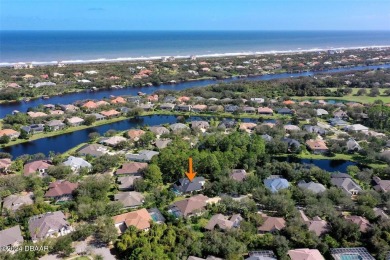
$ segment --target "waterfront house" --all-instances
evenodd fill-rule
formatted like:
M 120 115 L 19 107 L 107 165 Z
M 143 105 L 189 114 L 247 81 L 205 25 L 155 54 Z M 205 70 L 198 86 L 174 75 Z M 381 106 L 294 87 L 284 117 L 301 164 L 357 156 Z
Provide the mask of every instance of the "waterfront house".
M 114 195 L 114 200 L 120 202 L 123 206 L 125 208 L 135 208 L 141 206 L 144 202 L 144 197 L 141 193 L 133 191 L 129 191 L 131 192 L 120 192 Z
M 347 148 L 349 152 L 356 152 L 362 149 L 358 143 L 357 141 L 352 138 L 349 138 L 349 139 L 346 144 Z
M 110 118 L 115 117 L 120 115 L 121 113 L 115 110 L 111 109 L 111 110 L 106 111 L 102 111 L 99 113 L 107 118 Z
M 0 174 L 7 174 L 12 164 L 12 163 L 11 159 L 7 158 L 4 158 L 0 159 Z
M 243 112 L 246 113 L 251 114 L 255 114 L 256 112 L 256 108 L 248 106 L 244 106 L 242 109 Z
M 204 186 L 205 182 L 205 179 L 202 177 L 196 177 L 191 181 L 187 178 L 182 178 L 177 181 L 173 186 L 173 189 L 176 193 L 181 194 L 190 193 L 202 190 Z
M 269 178 L 264 180 L 264 183 L 265 187 L 273 193 L 275 193 L 282 189 L 285 189 L 289 187 L 289 184 L 287 180 L 283 178 L 278 178 Z
M 215 214 L 217 215 L 213 215 L 205 227 L 206 230 L 210 230 L 211 231 L 215 229 L 217 227 L 222 230 L 229 230 L 233 228 L 239 228 L 240 224 L 243 219 L 240 214 L 235 214 L 230 218 L 221 214 Z
M 319 249 L 312 249 L 304 248 L 302 249 L 293 249 L 288 251 L 288 254 L 291 259 L 292 260 L 325 260 L 325 259 L 318 250 Z
M 213 105 L 208 107 L 208 111 L 211 112 L 215 113 L 218 112 L 222 112 L 224 109 L 224 107 L 220 105 Z
M 243 169 L 233 169 L 230 174 L 230 176 L 229 174 L 230 179 L 235 180 L 235 181 L 240 182 L 244 181 L 247 177 L 248 176 L 247 172 Z
M 175 105 L 171 103 L 164 103 L 160 105 L 160 110 L 169 111 L 173 110 L 175 107 Z
M 228 113 L 233 113 L 239 110 L 239 107 L 235 105 L 227 105 L 224 107 L 224 111 Z
M 39 160 L 31 162 L 25 164 L 24 167 L 24 171 L 23 169 L 24 176 L 28 176 L 36 173 L 39 177 L 43 177 L 47 175 L 47 169 L 52 166 L 51 161 L 45 160 Z
M 174 132 L 178 132 L 184 130 L 189 130 L 189 127 L 187 125 L 180 123 L 174 123 L 176 124 L 172 124 L 169 126 L 172 131 Z
M 47 127 L 52 131 L 56 131 L 61 130 L 66 127 L 66 124 L 61 120 L 52 120 L 47 123 L 46 124 Z
M 318 140 L 309 139 L 311 140 L 307 140 L 306 143 L 307 148 L 312 151 L 313 154 L 322 154 L 327 153 L 329 152 L 329 148 L 328 148 L 323 140 L 317 139 Z
M 118 184 L 119 182 L 118 188 L 120 191 L 133 190 L 134 188 L 134 182 L 137 180 L 143 179 L 141 175 L 132 175 L 130 176 L 119 177 L 118 180 Z
M 210 126 L 208 122 L 206 121 L 191 121 L 190 124 L 192 129 L 198 129 L 202 131 L 206 131 Z
M 146 132 L 140 129 L 132 129 L 127 132 L 127 134 L 128 138 L 133 141 L 138 141 Z
M 54 212 L 50 212 L 35 216 L 31 217 L 28 222 L 29 231 L 31 238 L 34 243 L 46 238 L 51 237 L 57 237 L 66 235 L 72 232 L 73 230 L 72 226 L 66 221 L 66 218 L 62 211 L 58 211 Z
M 106 117 L 98 113 L 92 113 L 94 114 L 90 114 L 90 115 L 95 117 L 96 121 L 101 121 L 106 119 Z
M 137 106 L 145 111 L 149 111 L 153 110 L 154 105 L 149 103 L 145 104 L 140 104 Z
M 4 136 L 8 136 L 11 139 L 17 139 L 19 136 L 20 134 L 21 133 L 12 129 L 2 129 L 4 130 L 0 130 L 0 137 Z
M 125 155 L 126 159 L 129 160 L 137 162 L 150 162 L 153 157 L 159 154 L 159 152 L 157 152 L 149 150 L 142 150 L 138 152 L 140 153 L 135 154 L 129 153 Z
M 124 233 L 129 226 L 134 226 L 136 229 L 146 231 L 150 228 L 150 224 L 152 220 L 152 219 L 148 211 L 144 208 L 138 210 L 114 216 L 113 218 L 115 226 L 118 230 L 120 234 Z
M 71 104 L 66 104 L 68 105 L 60 105 L 60 107 L 63 111 L 68 112 L 73 112 L 79 110 L 79 108 Z
M 90 101 L 87 102 L 82 105 L 82 107 L 90 110 L 95 109 L 99 106 L 95 103 L 96 102 Z
M 323 185 L 319 183 L 316 183 L 312 181 L 308 183 L 304 182 L 306 181 L 301 181 L 298 183 L 298 187 L 300 187 L 302 189 L 308 190 L 316 194 L 321 193 L 325 191 L 326 191 L 326 187 Z
M 87 161 L 82 158 L 79 157 L 69 156 L 67 160 L 64 162 L 62 163 L 66 166 L 69 166 L 75 172 L 79 171 L 82 168 L 87 168 L 88 170 L 88 171 L 92 169 L 92 165 Z
M 331 183 L 337 187 L 341 189 L 347 194 L 351 196 L 356 195 L 358 195 L 362 190 L 362 189 L 359 185 L 354 182 L 348 174 L 344 174 L 340 173 L 342 174 L 332 174 L 331 177 Z
M 262 217 L 264 221 L 262 225 L 258 228 L 258 232 L 261 234 L 269 233 L 273 233 L 281 230 L 285 228 L 286 226 L 286 222 L 283 218 L 277 217 L 270 217 L 266 215 L 262 214 Z
M 66 119 L 67 123 L 72 126 L 79 126 L 83 124 L 84 123 L 84 119 L 83 119 L 79 117 L 73 117 Z
M 198 216 L 202 215 L 205 210 L 207 204 L 209 199 L 208 197 L 201 194 L 199 194 L 186 199 L 174 202 L 171 206 L 169 206 L 168 212 L 177 218 L 181 217 L 188 218 L 194 216 Z
M 258 110 L 258 114 L 263 115 L 273 115 L 274 111 L 271 108 L 267 107 L 259 107 Z
M 5 229 L 0 231 L 0 248 L 11 248 L 8 250 L 3 250 L 12 254 L 17 251 L 12 248 L 16 248 L 22 245 L 24 241 L 21 231 L 20 227 L 21 226 L 17 225 L 10 228 Z
M 148 167 L 148 165 L 147 163 L 135 162 L 130 162 L 128 163 L 124 163 L 121 168 L 117 170 L 115 174 L 118 175 L 137 175 L 141 173 L 142 171 Z
M 195 112 L 202 112 L 207 111 L 207 107 L 208 109 L 207 105 L 203 105 L 197 104 L 199 105 L 195 105 L 192 107 L 192 111 Z
M 160 126 L 151 126 L 153 127 L 149 127 L 149 130 L 156 135 L 157 139 L 158 138 L 162 135 L 165 134 L 169 134 L 170 132 L 166 127 Z
M 125 98 L 118 96 L 120 97 L 117 97 L 111 100 L 110 103 L 113 104 L 124 104 L 128 102 L 124 99 Z
M 295 150 L 299 148 L 300 148 L 300 144 L 297 140 L 289 138 L 284 137 L 284 138 L 281 139 L 281 141 L 286 143 L 288 146 L 288 150 Z
M 38 82 L 38 83 L 30 85 L 32 87 L 39 88 L 45 86 L 56 86 L 56 83 L 52 82 Z
M 19 209 L 23 206 L 25 206 L 34 204 L 34 194 L 31 192 L 24 192 L 20 194 L 13 194 L 8 196 L 3 199 L 3 204 L 2 208 L 3 210 L 7 210 L 11 212 L 13 212 Z
M 234 120 L 227 119 L 223 119 L 219 125 L 218 124 L 218 128 L 222 128 L 227 129 L 235 128 L 237 126 L 237 122 Z
M 73 195 L 74 191 L 78 188 L 78 183 L 72 183 L 68 181 L 61 180 L 57 180 L 57 181 L 51 183 L 48 190 L 45 194 L 44 197 L 52 199 L 56 201 L 57 202 L 61 202 L 71 200 L 73 199 Z
M 40 133 L 44 132 L 44 126 L 46 125 L 42 124 L 31 124 L 33 125 L 25 126 L 21 127 L 21 130 L 24 130 L 27 134 L 31 134 Z
M 239 129 L 242 131 L 251 132 L 251 130 L 252 130 L 258 125 L 254 123 L 240 123 Z
M 26 113 L 28 114 L 27 115 L 32 118 L 46 117 L 49 116 L 45 113 L 41 112 L 36 112 L 30 111 Z
M 103 145 L 114 147 L 118 145 L 118 144 L 122 142 L 126 142 L 127 140 L 127 139 L 121 136 L 111 136 L 113 137 L 103 138 L 99 143 L 105 144 Z
M 277 110 L 278 114 L 283 115 L 292 115 L 294 113 L 293 110 L 292 110 L 288 108 L 281 108 Z
M 192 108 L 192 106 L 190 105 L 177 105 L 175 108 L 175 110 L 180 111 L 186 112 L 190 112 Z
M 94 157 L 99 157 L 103 155 L 108 153 L 108 149 L 105 146 L 97 144 L 91 144 L 81 147 L 77 152 L 77 153 L 83 156 L 90 155 Z

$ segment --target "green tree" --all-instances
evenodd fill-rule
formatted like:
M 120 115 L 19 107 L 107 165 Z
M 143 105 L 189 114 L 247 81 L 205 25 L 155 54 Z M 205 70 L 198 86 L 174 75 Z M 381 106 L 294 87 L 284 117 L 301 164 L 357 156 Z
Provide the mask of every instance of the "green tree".
M 86 116 L 84 119 L 84 124 L 88 126 L 89 126 L 96 122 L 96 117 L 93 115 L 88 115 L 90 116 Z

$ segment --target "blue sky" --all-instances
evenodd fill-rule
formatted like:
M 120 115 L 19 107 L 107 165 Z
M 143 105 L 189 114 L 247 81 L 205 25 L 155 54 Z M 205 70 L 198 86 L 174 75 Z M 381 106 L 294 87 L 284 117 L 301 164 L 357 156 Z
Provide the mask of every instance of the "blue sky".
M 257 0 L 146 0 L 142 1 L 136 0 L 0 0 L 0 30 L 7 30 L 147 30 L 390 30 L 390 0 Z

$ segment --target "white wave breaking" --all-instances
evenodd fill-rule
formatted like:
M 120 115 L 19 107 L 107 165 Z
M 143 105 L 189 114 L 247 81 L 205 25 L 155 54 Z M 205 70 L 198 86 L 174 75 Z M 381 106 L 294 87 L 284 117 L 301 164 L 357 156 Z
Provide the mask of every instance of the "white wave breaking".
M 80 59 L 72 60 L 50 61 L 33 61 L 11 62 L 0 62 L 0 67 L 6 67 L 13 66 L 19 64 L 31 64 L 37 66 L 57 65 L 58 63 L 69 64 L 77 64 L 98 63 L 121 62 L 136 61 L 159 60 L 169 57 L 173 57 L 176 59 L 187 59 L 192 56 L 196 56 L 198 58 L 228 57 L 233 56 L 250 56 L 255 55 L 278 54 L 290 54 L 301 53 L 318 52 L 332 50 L 336 51 L 345 50 L 352 50 L 375 49 L 390 48 L 390 45 L 374 45 L 372 46 L 366 46 L 344 47 L 333 47 L 321 48 L 319 47 L 307 49 L 303 49 L 299 48 L 294 50 L 279 50 L 257 51 L 232 52 L 222 53 L 193 54 L 183 55 L 173 55 L 153 56 L 143 57 L 145 56 L 135 57 L 129 57 L 107 58 L 85 59 L 87 60 Z

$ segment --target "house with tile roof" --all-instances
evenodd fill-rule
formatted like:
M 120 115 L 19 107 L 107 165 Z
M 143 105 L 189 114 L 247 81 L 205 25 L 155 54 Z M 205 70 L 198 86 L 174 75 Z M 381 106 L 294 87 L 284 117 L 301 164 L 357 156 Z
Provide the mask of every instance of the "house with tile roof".
M 309 139 L 311 140 L 307 140 L 306 143 L 307 148 L 312 151 L 313 154 L 321 154 L 328 153 L 329 151 L 329 149 L 326 144 L 323 140 L 319 139 L 313 140 L 315 139 Z
M 273 109 L 272 109 L 268 107 L 259 107 L 257 111 L 258 111 L 258 114 L 263 115 L 273 115 L 274 112 Z
M 72 183 L 68 181 L 64 180 L 58 180 L 51 183 L 48 190 L 43 197 L 48 198 L 55 200 L 57 202 L 61 202 L 68 201 L 73 199 L 73 194 L 80 184 L 76 183 Z
M 269 179 L 265 179 L 264 182 L 265 187 L 273 193 L 275 193 L 282 189 L 285 189 L 289 187 L 289 184 L 287 180 L 283 178 L 267 178 Z
M 389 192 L 390 190 L 390 180 L 383 180 L 377 176 L 374 176 L 373 179 L 374 185 L 375 183 L 374 189 L 379 192 Z
M 108 153 L 108 149 L 104 146 L 99 144 L 90 144 L 82 147 L 77 151 L 77 153 L 84 156 L 89 155 L 93 156 L 94 157 L 99 157 L 103 155 Z
M 258 228 L 258 231 L 260 234 L 271 233 L 282 230 L 283 229 L 286 227 L 286 222 L 283 218 L 277 217 L 270 217 L 266 215 L 263 215 L 263 219 L 264 221 L 262 225 Z
M 145 197 L 140 193 L 139 192 L 131 191 L 129 192 L 120 192 L 114 195 L 114 200 L 119 202 L 122 203 L 122 204 L 124 208 L 135 208 L 141 206 L 144 202 Z
M 66 166 L 69 166 L 75 172 L 79 171 L 82 168 L 88 168 L 88 170 L 92 169 L 92 165 L 87 161 L 80 157 L 69 156 L 67 160 L 64 162 L 62 163 Z
M 144 208 L 142 208 L 142 209 L 114 216 L 113 218 L 115 226 L 121 234 L 125 232 L 128 227 L 133 226 L 139 230 L 141 230 L 145 231 L 149 230 L 152 219 L 148 211 Z
M 127 132 L 127 135 L 129 139 L 134 141 L 138 141 L 140 137 L 144 135 L 146 132 L 140 129 L 132 129 Z
M 11 159 L 7 158 L 4 158 L 0 159 L 0 174 L 6 174 L 8 173 L 10 168 L 12 164 L 12 163 Z
M 118 175 L 140 175 L 141 172 L 148 167 L 148 165 L 147 163 L 137 162 L 131 162 L 127 163 L 124 163 L 121 168 L 116 171 L 115 174 Z
M 308 183 L 307 183 L 304 181 L 300 181 L 297 186 L 303 189 L 308 190 L 316 194 L 321 193 L 325 191 L 326 191 L 326 187 L 323 185 L 319 183 L 314 183 L 316 182 L 311 181 Z
M 361 216 L 353 215 L 349 215 L 345 216 L 345 218 L 346 220 L 351 222 L 359 226 L 359 230 L 364 233 L 365 232 L 367 232 L 371 227 L 371 225 L 369 221 L 365 218 Z
M 187 178 L 182 178 L 177 181 L 173 186 L 173 189 L 175 193 L 182 194 L 191 193 L 202 190 L 205 184 L 205 179 L 202 177 L 196 177 L 191 181 Z
M 318 236 L 320 236 L 328 232 L 329 232 L 330 228 L 329 224 L 324 220 L 317 216 L 310 220 L 306 215 L 303 210 L 299 210 L 300 216 L 302 220 L 305 224 L 307 226 L 308 230 L 313 232 Z
M 50 212 L 35 216 L 31 217 L 28 222 L 28 226 L 31 238 L 34 243 L 46 238 L 51 237 L 57 237 L 66 235 L 72 232 L 73 230 L 72 226 L 68 222 L 65 216 L 62 211 L 58 211 L 54 212 Z
M 219 229 L 224 230 L 229 230 L 233 228 L 237 228 L 241 225 L 240 224 L 243 219 L 240 214 L 235 214 L 230 217 L 230 218 L 221 214 L 215 214 L 217 215 L 213 215 L 205 227 L 206 230 L 213 230 L 218 227 Z
M 24 241 L 21 231 L 20 227 L 21 226 L 17 225 L 10 228 L 5 229 L 0 231 L 0 248 L 7 248 L 5 247 L 14 248 L 20 246 L 21 246 Z M 15 250 L 10 249 L 12 250 L 6 250 L 11 253 L 11 254 L 15 252 Z
M 25 205 L 30 205 L 34 204 L 34 199 L 33 201 L 34 195 L 32 192 L 23 192 L 25 193 L 17 194 L 13 194 L 8 196 L 3 199 L 3 204 L 2 208 L 3 210 L 7 210 L 12 212 L 17 210 L 21 207 Z
M 115 147 L 116 146 L 120 143 L 122 142 L 126 142 L 127 140 L 127 139 L 121 136 L 111 136 L 113 137 L 104 138 L 99 141 L 99 143 L 101 143 L 107 146 Z
M 107 118 L 110 118 L 115 117 L 120 115 L 121 113 L 115 110 L 111 109 L 111 110 L 106 111 L 102 111 L 99 113 Z
M 204 211 L 209 199 L 208 197 L 201 194 L 197 195 L 196 195 L 189 198 L 174 202 L 169 208 L 168 212 L 177 218 L 182 217 L 186 218 L 198 215 L 198 216 L 204 213 Z
M 83 119 L 79 117 L 73 117 L 66 119 L 67 123 L 72 126 L 79 126 L 83 124 L 84 123 L 84 119 Z
M 301 249 L 293 249 L 288 251 L 288 255 L 290 256 L 291 260 L 325 260 L 325 259 L 317 249 L 312 249 L 305 248 Z
M 51 161 L 45 160 L 38 160 L 36 161 L 30 162 L 25 164 L 24 167 L 24 171 L 23 169 L 24 176 L 28 176 L 34 174 L 35 172 L 38 176 L 43 177 L 47 175 L 47 169 L 52 166 Z
M 157 152 L 149 150 L 142 150 L 137 153 L 138 154 L 129 153 L 125 155 L 126 159 L 129 160 L 137 162 L 150 162 L 154 156 L 158 155 L 160 153 L 158 152 Z
M 3 129 L 1 130 L 0 131 L 0 137 L 4 136 L 8 136 L 11 139 L 17 139 L 19 136 L 20 134 L 21 133 L 12 129 Z

